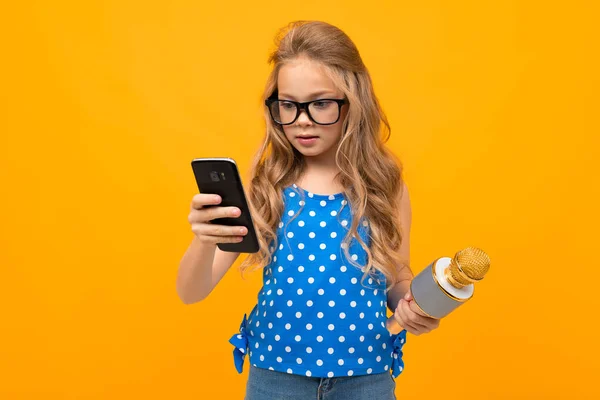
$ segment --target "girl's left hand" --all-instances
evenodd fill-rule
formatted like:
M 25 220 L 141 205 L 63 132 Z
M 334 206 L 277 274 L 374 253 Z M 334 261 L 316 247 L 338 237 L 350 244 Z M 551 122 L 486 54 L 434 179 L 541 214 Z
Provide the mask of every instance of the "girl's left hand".
M 394 317 L 401 326 L 409 332 L 417 336 L 423 333 L 427 333 L 438 327 L 440 322 L 439 320 L 424 315 L 420 309 L 413 300 L 412 295 L 410 291 L 400 300 L 395 310 Z

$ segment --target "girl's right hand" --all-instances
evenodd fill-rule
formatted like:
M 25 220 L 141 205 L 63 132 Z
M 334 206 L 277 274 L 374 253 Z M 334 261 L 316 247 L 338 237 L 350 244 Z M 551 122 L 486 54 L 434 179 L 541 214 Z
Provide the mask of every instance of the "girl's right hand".
M 221 203 L 220 196 L 212 194 L 195 194 L 192 200 L 191 209 L 188 218 L 192 231 L 201 242 L 210 244 L 227 243 L 239 243 L 247 233 L 247 228 L 243 226 L 228 226 L 209 223 L 212 220 L 225 217 L 232 218 L 239 217 L 241 213 L 240 209 L 236 207 L 231 207 L 213 206 Z

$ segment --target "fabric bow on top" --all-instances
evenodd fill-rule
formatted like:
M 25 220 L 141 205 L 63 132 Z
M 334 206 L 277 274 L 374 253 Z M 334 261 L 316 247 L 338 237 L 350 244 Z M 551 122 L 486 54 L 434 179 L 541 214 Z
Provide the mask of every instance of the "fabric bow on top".
M 404 362 L 402 357 L 403 355 L 402 349 L 406 341 L 406 336 L 407 332 L 404 328 L 400 333 L 399 332 L 394 340 L 393 345 L 394 350 L 391 371 L 392 369 L 392 376 L 395 378 L 401 374 L 404 368 Z
M 234 335 L 230 338 L 229 342 L 234 346 L 233 353 L 235 366 L 238 373 L 242 373 L 243 369 L 244 360 L 248 350 L 247 323 L 247 316 L 245 313 L 243 320 L 240 326 L 240 333 Z

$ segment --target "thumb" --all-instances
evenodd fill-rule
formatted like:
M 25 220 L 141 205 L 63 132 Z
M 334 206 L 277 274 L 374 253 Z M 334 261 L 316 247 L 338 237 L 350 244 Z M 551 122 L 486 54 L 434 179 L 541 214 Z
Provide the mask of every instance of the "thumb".
M 412 294 L 409 289 L 409 292 L 408 290 L 404 297 L 404 300 L 409 301 L 411 301 L 413 298 Z

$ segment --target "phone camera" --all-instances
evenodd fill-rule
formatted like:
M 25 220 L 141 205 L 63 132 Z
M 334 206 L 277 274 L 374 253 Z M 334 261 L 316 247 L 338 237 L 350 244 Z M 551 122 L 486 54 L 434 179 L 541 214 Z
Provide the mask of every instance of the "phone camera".
M 210 174 L 211 180 L 215 182 L 217 182 L 221 179 L 219 179 L 219 175 L 216 171 L 212 171 Z

